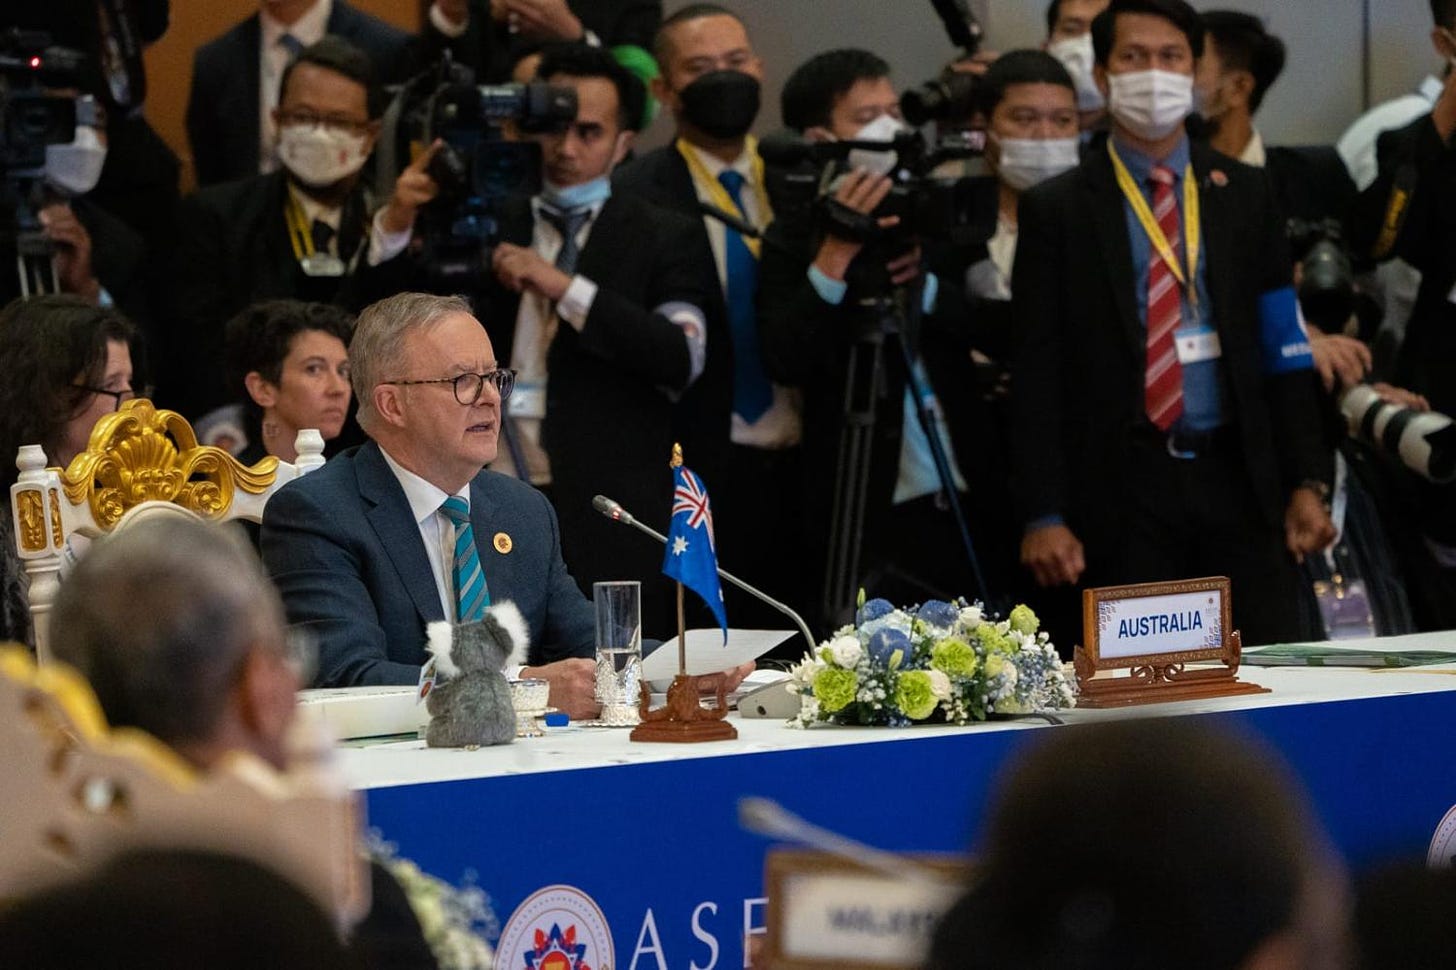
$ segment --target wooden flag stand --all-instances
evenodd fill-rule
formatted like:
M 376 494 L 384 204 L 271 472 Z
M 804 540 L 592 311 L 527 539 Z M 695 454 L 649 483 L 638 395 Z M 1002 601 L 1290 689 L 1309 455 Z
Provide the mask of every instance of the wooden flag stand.
M 664 707 L 652 710 L 649 685 L 645 681 L 640 684 L 639 723 L 630 734 L 630 741 L 686 743 L 737 739 L 738 731 L 724 719 L 728 711 L 725 687 L 725 676 L 722 672 L 696 676 L 687 674 L 686 653 L 686 635 L 683 583 L 676 582 L 679 671 L 667 692 L 667 701 Z M 701 706 L 700 695 L 706 691 L 716 695 L 716 707 L 709 709 Z M 670 468 L 678 468 L 683 462 L 681 446 L 674 444 Z

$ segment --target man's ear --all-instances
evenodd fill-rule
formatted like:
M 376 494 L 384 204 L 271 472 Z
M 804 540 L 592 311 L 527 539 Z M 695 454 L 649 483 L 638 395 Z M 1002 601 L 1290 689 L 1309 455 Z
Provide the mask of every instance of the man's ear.
M 241 676 L 236 686 L 238 717 L 254 741 L 254 752 L 281 770 L 286 767 L 286 735 L 296 713 L 296 692 L 300 686 L 278 650 L 256 645 L 251 648 L 244 662 Z
M 808 127 L 804 130 L 803 135 L 804 139 L 811 142 L 831 142 L 837 140 L 833 133 L 826 127 L 818 125 Z
M 1251 72 L 1244 70 L 1238 70 L 1231 73 L 1229 84 L 1230 89 L 1236 97 L 1236 103 L 1251 110 L 1251 100 L 1255 85 L 1255 79 Z
M 612 159 L 612 166 L 615 167 L 624 161 L 635 143 L 636 132 L 631 130 L 623 130 L 618 133 Z
M 258 371 L 249 371 L 244 380 L 245 387 L 253 401 L 260 407 L 267 408 L 274 406 L 277 400 L 277 386 L 265 379 Z
M 672 92 L 664 76 L 660 74 L 650 79 L 649 86 L 652 96 L 661 104 L 669 104 L 669 98 Z
M 366 141 L 365 156 L 372 154 L 377 143 L 382 127 L 382 122 L 378 120 L 371 120 L 366 127 Z
M 403 427 L 405 422 L 404 409 L 401 390 L 398 386 L 389 384 L 379 384 L 372 390 L 372 399 L 375 411 L 385 422 L 398 427 Z
M 1456 44 L 1446 29 L 1438 26 L 1433 28 L 1430 36 L 1432 44 L 1439 55 L 1444 59 L 1449 60 L 1456 55 Z
M 1102 95 L 1105 102 L 1109 95 L 1109 87 L 1106 68 L 1101 64 L 1094 64 L 1093 69 L 1093 77 L 1097 87 Z

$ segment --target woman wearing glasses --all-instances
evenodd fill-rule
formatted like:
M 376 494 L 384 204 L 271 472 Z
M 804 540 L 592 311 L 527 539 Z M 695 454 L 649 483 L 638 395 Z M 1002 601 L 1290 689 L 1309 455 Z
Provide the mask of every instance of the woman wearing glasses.
M 13 301 L 0 312 L 0 357 L 6 376 L 0 383 L 0 500 L 5 505 L 0 521 L 0 639 L 32 643 L 23 576 L 13 540 L 10 489 L 19 474 L 14 461 L 21 445 L 41 444 L 49 465 L 64 467 L 85 448 L 93 427 L 101 417 L 118 409 L 121 403 L 134 397 L 132 349 L 137 335 L 134 326 L 113 309 L 98 307 L 77 296 L 54 295 Z
M 297 459 L 295 440 L 300 429 L 318 429 L 326 443 L 338 437 L 345 424 L 351 399 L 350 372 L 346 348 L 354 321 L 348 313 L 334 306 L 291 300 L 276 300 L 254 304 L 229 321 L 226 332 L 226 357 L 229 386 L 243 403 L 244 430 L 248 443 L 238 459 L 250 465 L 269 454 L 289 463 Z

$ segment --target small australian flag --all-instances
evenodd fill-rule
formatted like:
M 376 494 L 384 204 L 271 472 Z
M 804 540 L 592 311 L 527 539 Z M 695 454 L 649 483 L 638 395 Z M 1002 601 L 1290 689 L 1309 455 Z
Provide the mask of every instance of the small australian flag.
M 673 469 L 675 487 L 671 519 L 663 568 L 663 573 L 692 590 L 704 600 L 718 621 L 726 642 L 727 627 L 722 592 L 717 570 L 712 514 L 708 494 L 701 479 L 683 465 Z

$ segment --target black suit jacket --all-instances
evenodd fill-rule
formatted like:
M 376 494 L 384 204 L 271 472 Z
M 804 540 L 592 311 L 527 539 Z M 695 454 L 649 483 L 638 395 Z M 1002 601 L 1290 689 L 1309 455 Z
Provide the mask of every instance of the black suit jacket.
M 488 0 L 471 0 L 469 25 L 459 38 L 448 38 L 439 33 L 426 15 L 423 19 L 421 54 L 432 62 L 448 49 L 454 60 L 473 68 L 478 83 L 498 83 L 508 79 L 512 60 L 529 45 L 509 32 L 508 24 L 491 19 Z M 663 13 L 661 0 L 569 0 L 568 6 L 582 22 L 584 29 L 593 32 L 605 46 L 634 45 L 650 50 Z
M 1018 242 L 1012 290 L 1019 341 L 1013 364 L 1014 458 L 1023 521 L 1061 514 L 1088 544 L 1112 542 L 1124 492 L 1139 485 L 1122 474 L 1131 434 L 1147 421 L 1143 413 L 1145 334 L 1137 313 L 1136 285 L 1122 199 L 1107 152 L 1095 151 L 1074 170 L 1021 195 Z M 1264 174 L 1194 143 L 1191 160 L 1199 185 L 1211 315 L 1222 344 L 1227 416 L 1237 430 L 1250 485 L 1271 527 L 1279 521 L 1287 494 L 1304 479 L 1330 480 L 1329 456 L 1321 444 L 1315 379 L 1311 370 L 1266 377 L 1261 356 L 1258 299 L 1265 292 L 1289 286 L 1292 277 L 1285 239 Z
M 1286 219 L 1314 220 L 1335 219 L 1348 238 L 1357 189 L 1337 151 L 1332 146 L 1314 145 L 1310 146 L 1272 146 L 1267 148 L 1265 169 L 1272 183 L 1275 202 Z
M 261 24 L 257 13 L 196 50 L 192 84 L 186 114 L 186 125 L 197 184 L 208 185 L 259 174 L 259 121 Z M 380 81 L 396 80 L 407 67 L 409 35 L 386 23 L 349 6 L 344 0 L 334 0 L 326 31 L 356 45 L 369 55 Z
M 159 382 L 173 406 L 194 418 L 235 398 L 238 390 L 225 387 L 223 375 L 223 328 L 232 316 L 258 300 L 286 298 L 331 302 L 341 300 L 345 279 L 307 277 L 294 254 L 285 219 L 287 175 L 281 171 L 204 188 L 182 202 L 172 281 L 168 347 L 159 348 Z M 366 205 L 361 187 L 344 205 L 338 247 L 346 262 L 357 248 L 367 244 Z
M 665 583 L 649 581 L 661 566 L 661 548 L 624 532 L 591 509 L 593 495 L 607 494 L 656 527 L 667 524 L 672 488 L 667 464 L 675 438 L 677 399 L 689 385 L 690 360 L 684 331 L 656 309 L 672 302 L 709 305 L 716 291 L 700 230 L 678 216 L 623 193 L 609 198 L 593 223 L 575 271 L 600 287 L 582 331 L 561 320 L 546 359 L 549 377 L 542 443 L 551 458 L 553 500 L 561 522 L 563 554 L 581 584 L 608 579 L 643 578 L 649 604 Z M 494 282 L 483 292 L 482 315 L 499 361 L 510 361 L 520 297 Z M 527 200 L 517 198 L 502 218 L 505 241 L 529 246 L 534 225 Z M 697 469 L 692 452 L 686 453 L 689 466 Z

